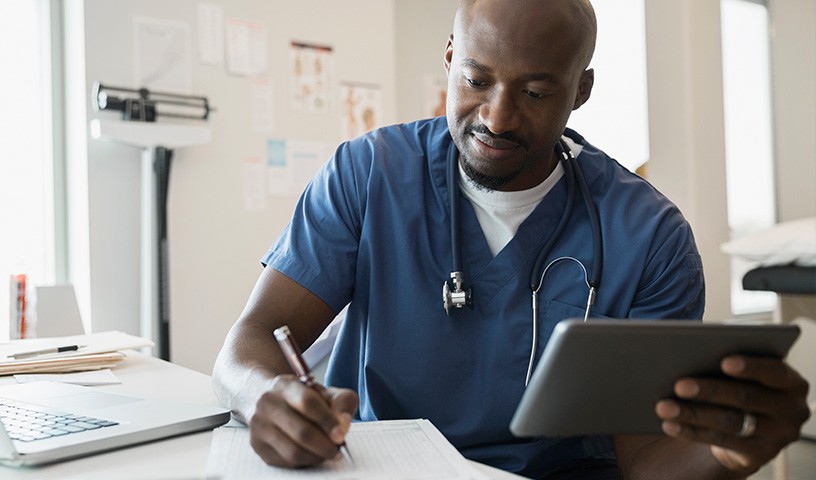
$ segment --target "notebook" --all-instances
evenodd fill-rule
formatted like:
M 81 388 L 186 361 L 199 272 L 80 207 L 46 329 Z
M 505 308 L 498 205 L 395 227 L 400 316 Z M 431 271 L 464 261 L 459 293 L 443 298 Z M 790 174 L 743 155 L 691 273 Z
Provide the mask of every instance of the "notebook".
M 0 386 L 0 464 L 15 466 L 39 465 L 93 454 L 177 435 L 214 428 L 227 422 L 230 417 L 229 411 L 223 408 L 197 404 L 144 398 L 114 393 L 95 388 L 52 382 L 34 382 L 30 383 Z

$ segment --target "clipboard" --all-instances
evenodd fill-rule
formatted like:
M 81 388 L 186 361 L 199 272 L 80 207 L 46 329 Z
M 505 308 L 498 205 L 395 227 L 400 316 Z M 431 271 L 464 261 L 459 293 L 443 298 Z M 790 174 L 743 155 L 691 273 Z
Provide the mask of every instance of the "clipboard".
M 724 377 L 719 368 L 721 358 L 731 354 L 757 355 L 784 358 L 800 333 L 797 325 L 725 323 L 667 320 L 593 320 L 571 319 L 560 322 L 555 328 L 510 423 L 510 431 L 518 437 L 618 434 L 662 434 L 661 422 L 654 411 L 656 401 L 674 397 L 672 387 L 677 379 L 687 376 Z

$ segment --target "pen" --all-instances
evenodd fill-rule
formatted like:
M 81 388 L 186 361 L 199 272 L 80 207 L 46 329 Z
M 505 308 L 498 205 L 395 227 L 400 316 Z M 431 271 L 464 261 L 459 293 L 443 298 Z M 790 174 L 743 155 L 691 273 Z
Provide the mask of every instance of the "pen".
M 72 351 L 76 351 L 80 348 L 82 348 L 85 346 L 75 345 L 71 345 L 69 346 L 65 346 L 48 348 L 44 349 L 25 352 L 16 353 L 8 356 L 10 358 L 18 359 L 42 355 Z
M 279 344 L 288 363 L 300 382 L 309 387 L 319 391 L 321 387 L 315 380 L 313 374 L 303 358 L 300 350 L 287 325 L 283 326 L 273 332 L 275 337 Z M 355 465 L 347 446 L 344 441 L 339 447 L 342 454 L 349 463 L 353 466 Z

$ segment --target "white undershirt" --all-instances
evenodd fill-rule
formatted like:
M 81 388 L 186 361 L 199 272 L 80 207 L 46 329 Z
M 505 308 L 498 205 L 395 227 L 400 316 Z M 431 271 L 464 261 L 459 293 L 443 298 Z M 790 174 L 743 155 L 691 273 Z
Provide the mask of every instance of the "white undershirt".
M 512 240 L 521 224 L 551 190 L 563 175 L 564 171 L 560 160 L 551 174 L 540 184 L 527 190 L 506 192 L 481 188 L 471 180 L 463 170 L 460 163 L 459 170 L 459 186 L 462 193 L 472 204 L 492 254 L 494 257 Z M 574 156 L 579 156 L 581 149 L 581 145 L 575 144 L 570 138 L 562 137 L 568 144 Z

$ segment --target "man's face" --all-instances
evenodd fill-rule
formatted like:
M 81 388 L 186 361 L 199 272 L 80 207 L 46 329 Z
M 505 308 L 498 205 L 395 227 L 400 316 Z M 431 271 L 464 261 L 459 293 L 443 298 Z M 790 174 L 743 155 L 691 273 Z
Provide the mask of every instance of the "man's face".
M 448 74 L 447 116 L 451 134 L 461 154 L 460 158 L 469 177 L 487 189 L 511 191 L 531 188 L 545 179 L 555 166 L 553 149 L 563 131 L 570 113 L 587 99 L 592 85 L 592 71 L 583 72 L 574 33 L 567 22 L 560 21 L 551 16 L 521 11 L 513 14 L 515 2 L 485 2 L 473 7 L 459 19 L 446 49 L 445 64 Z M 530 16 L 545 17 L 532 22 Z

